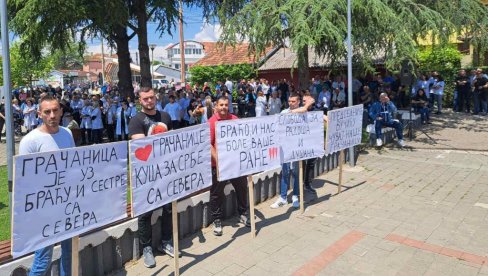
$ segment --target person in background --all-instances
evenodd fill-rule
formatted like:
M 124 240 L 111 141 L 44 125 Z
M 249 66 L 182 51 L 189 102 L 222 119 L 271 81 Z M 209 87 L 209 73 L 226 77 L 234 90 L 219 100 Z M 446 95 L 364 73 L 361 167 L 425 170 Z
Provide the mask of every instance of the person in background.
M 121 105 L 117 108 L 116 113 L 116 125 L 115 132 L 118 141 L 127 140 L 129 139 L 129 131 L 128 124 L 129 126 L 130 109 L 129 111 L 127 102 L 123 101 L 122 101 Z
M 102 135 L 104 126 L 103 125 L 102 116 L 102 112 L 99 105 L 99 101 L 93 101 L 92 104 L 93 108 L 90 114 L 92 121 L 92 142 L 95 144 L 101 144 L 102 142 Z
M 81 123 L 80 130 L 81 128 L 82 145 L 87 145 L 92 143 L 92 134 L 91 130 L 92 128 L 92 124 L 91 113 L 93 108 L 91 105 L 89 100 L 88 99 L 84 101 L 84 106 L 81 111 Z
M 26 101 L 26 104 L 23 110 L 24 120 L 24 127 L 26 128 L 27 132 L 28 133 L 33 130 L 36 126 L 37 125 L 36 116 L 37 115 L 36 108 L 33 104 L 33 100 L 29 97 Z
M 418 112 L 421 114 L 421 118 L 422 124 L 430 124 L 430 117 L 429 115 L 430 111 L 428 107 L 429 102 L 424 90 L 425 89 L 419 89 L 414 97 L 411 102 L 413 107 L 414 107 L 416 112 Z
M 255 111 L 256 117 L 266 116 L 267 115 L 266 108 L 266 97 L 265 97 L 263 92 L 261 91 L 259 91 L 257 95 Z
M 396 107 L 390 99 L 389 99 L 387 94 L 383 92 L 380 94 L 379 101 L 376 102 L 371 106 L 369 114 L 371 119 L 375 121 L 375 131 L 377 139 L 376 142 L 377 146 L 381 147 L 383 144 L 382 136 L 383 138 L 382 129 L 383 126 L 395 128 L 398 139 L 398 144 L 402 147 L 406 146 L 403 140 L 403 126 L 398 120 L 394 120 L 394 115 L 397 111 Z
M 436 114 L 438 114 L 438 115 L 442 113 L 442 100 L 444 92 L 445 83 L 443 78 L 441 75 L 437 74 L 434 80 L 433 89 L 434 98 L 437 105 L 437 110 Z
M 115 140 L 115 132 L 114 134 L 117 107 L 117 103 L 113 100 L 111 98 L 107 98 L 106 102 L 104 104 L 104 110 L 106 121 L 106 129 L 109 142 L 114 142 Z
M 63 116 L 66 118 L 67 122 L 66 128 L 68 128 L 72 133 L 73 139 L 75 143 L 76 146 L 79 146 L 81 142 L 81 134 L 80 129 L 78 123 L 74 119 L 72 114 L 70 113 L 65 113 Z
M 172 124 L 174 129 L 176 129 L 180 128 L 180 123 L 182 119 L 182 115 L 181 111 L 182 109 L 180 105 L 175 101 L 175 95 L 174 97 L 173 95 L 169 97 L 170 102 L 166 105 L 163 111 L 169 114 L 171 118 Z
M 2 137 L 4 125 L 5 125 L 5 100 L 3 96 L 0 103 L 0 143 L 2 143 L 5 141 L 2 141 L 1 137 Z
M 277 92 L 276 90 L 271 93 L 271 96 L 268 101 L 269 111 L 269 115 L 273 115 L 278 114 L 281 112 L 281 108 L 282 104 L 280 99 L 278 96 L 278 90 Z

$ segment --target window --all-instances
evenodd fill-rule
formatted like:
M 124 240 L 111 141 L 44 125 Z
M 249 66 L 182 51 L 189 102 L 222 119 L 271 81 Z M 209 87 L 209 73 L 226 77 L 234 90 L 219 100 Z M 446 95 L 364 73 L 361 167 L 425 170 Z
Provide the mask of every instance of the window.
M 185 49 L 185 54 L 188 55 L 192 53 L 192 49 Z
M 174 68 L 176 69 L 180 69 L 180 64 L 174 64 Z

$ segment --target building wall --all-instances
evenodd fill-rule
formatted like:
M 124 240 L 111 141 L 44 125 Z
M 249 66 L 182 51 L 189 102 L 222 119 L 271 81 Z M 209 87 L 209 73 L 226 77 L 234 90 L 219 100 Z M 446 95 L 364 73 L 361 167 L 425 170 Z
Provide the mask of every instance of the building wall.
M 196 62 L 205 56 L 205 53 L 203 44 L 193 41 L 185 41 L 184 47 L 185 53 L 185 63 L 188 67 Z M 172 47 L 167 50 L 168 58 L 171 63 L 171 67 L 179 69 L 181 63 L 180 44 L 178 43 Z

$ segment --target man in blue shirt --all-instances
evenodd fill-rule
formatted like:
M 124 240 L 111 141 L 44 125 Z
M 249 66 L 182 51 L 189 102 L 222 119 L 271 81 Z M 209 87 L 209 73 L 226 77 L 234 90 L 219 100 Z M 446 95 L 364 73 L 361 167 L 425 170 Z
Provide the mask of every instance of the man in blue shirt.
M 391 102 L 386 93 L 381 93 L 379 100 L 372 105 L 369 114 L 370 118 L 375 122 L 376 143 L 378 147 L 382 146 L 383 142 L 382 137 L 382 126 L 390 127 L 395 128 L 398 139 L 398 144 L 402 147 L 406 146 L 403 140 L 403 126 L 398 120 L 394 120 L 393 114 L 397 112 L 396 106 Z

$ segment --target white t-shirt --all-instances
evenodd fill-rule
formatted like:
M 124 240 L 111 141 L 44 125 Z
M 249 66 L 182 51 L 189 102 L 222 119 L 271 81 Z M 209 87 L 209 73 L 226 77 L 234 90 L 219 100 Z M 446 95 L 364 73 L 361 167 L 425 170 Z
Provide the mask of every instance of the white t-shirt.
M 43 132 L 38 128 L 35 129 L 28 133 L 21 141 L 19 147 L 19 154 L 22 155 L 36 153 L 40 152 L 55 151 L 61 149 L 76 147 L 71 132 L 68 128 L 63 127 L 59 127 L 59 131 L 55 134 L 51 134 Z

